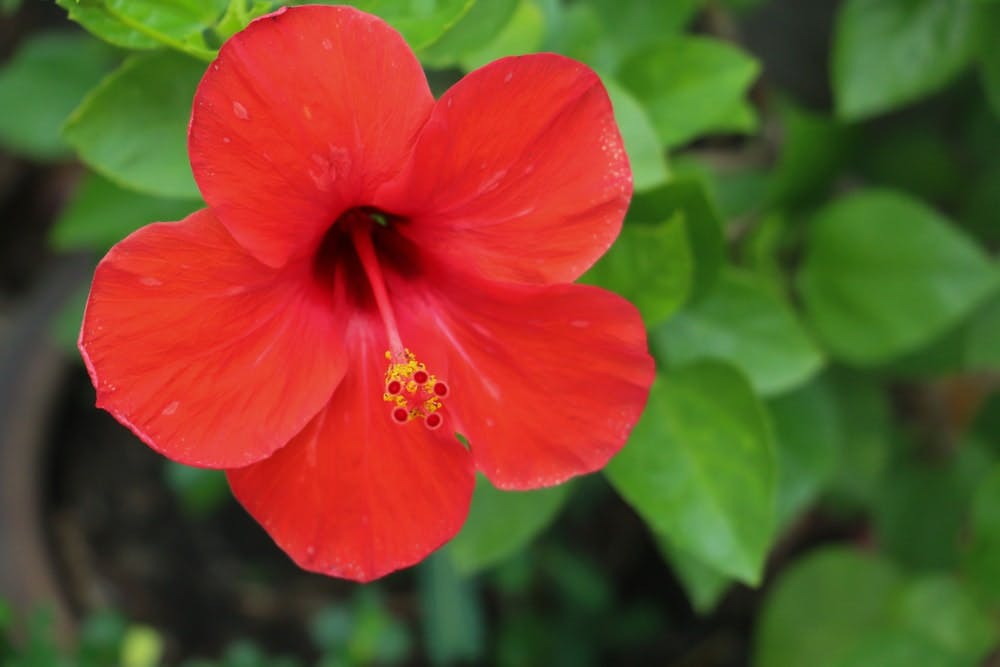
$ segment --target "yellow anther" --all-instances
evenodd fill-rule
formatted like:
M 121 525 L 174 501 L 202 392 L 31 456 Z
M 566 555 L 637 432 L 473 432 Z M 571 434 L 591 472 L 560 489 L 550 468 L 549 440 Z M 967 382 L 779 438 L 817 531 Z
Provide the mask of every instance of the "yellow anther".
M 401 360 L 388 350 L 384 356 L 390 362 L 385 376 L 386 391 L 383 395 L 384 400 L 394 405 L 391 411 L 394 419 L 397 423 L 403 423 L 418 418 L 425 419 L 443 407 L 441 396 L 448 394 L 446 388 L 444 394 L 438 393 L 445 384 L 428 372 L 425 365 L 417 360 L 414 354 L 406 349 Z M 439 414 L 432 420 L 424 422 L 429 428 L 436 429 L 441 425 L 441 418 Z M 400 408 L 409 414 L 405 419 L 401 417 Z

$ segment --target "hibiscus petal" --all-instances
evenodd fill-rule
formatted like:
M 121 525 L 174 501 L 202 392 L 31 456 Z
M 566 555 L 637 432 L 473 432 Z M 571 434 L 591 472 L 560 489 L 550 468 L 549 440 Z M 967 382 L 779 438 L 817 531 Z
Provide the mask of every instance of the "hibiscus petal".
M 531 283 L 568 282 L 577 278 L 605 252 L 618 234 L 633 189 L 630 168 L 607 93 L 596 74 L 584 65 L 552 53 L 501 59 L 467 75 L 439 100 L 419 139 L 409 171 L 380 192 L 379 205 L 414 221 L 403 230 L 416 240 L 493 279 Z
M 299 436 L 269 459 L 244 468 L 227 471 L 230 484 L 238 500 L 300 567 L 316 572 L 366 582 L 419 561 L 458 532 L 467 514 L 474 484 L 474 470 L 471 457 L 454 436 L 444 428 L 432 432 L 417 420 L 400 426 L 390 420 L 390 405 L 383 400 L 385 363 L 381 346 L 359 345 L 351 368 L 327 406 Z
M 478 285 L 452 280 L 447 290 L 427 302 L 437 304 L 433 311 L 420 311 L 419 305 L 404 311 L 405 335 L 414 342 L 414 352 L 451 387 L 445 403 L 456 429 L 468 438 L 476 465 L 499 489 L 528 489 L 551 485 L 600 468 L 622 447 L 643 410 L 654 375 L 654 363 L 648 352 L 646 333 L 637 309 L 621 297 L 596 287 L 577 285 L 526 286 L 520 285 Z
M 194 175 L 202 194 L 231 234 L 258 259 L 271 266 L 279 266 L 298 251 L 314 246 L 317 239 L 348 207 L 371 204 L 374 190 L 397 172 L 408 157 L 414 138 L 433 107 L 433 99 L 419 63 L 400 35 L 381 19 L 348 7 L 310 6 L 282 10 L 256 20 L 225 43 L 196 92 L 189 134 L 189 151 Z
M 175 461 L 207 467 L 234 467 L 262 459 L 287 443 L 326 403 L 345 371 L 346 359 L 342 349 L 343 327 L 336 319 L 333 297 L 321 294 L 304 266 L 294 272 L 271 269 L 249 256 L 206 208 L 177 223 L 156 223 L 140 229 L 112 248 L 96 270 L 80 337 L 80 349 L 97 391 L 97 402 L 153 448 Z

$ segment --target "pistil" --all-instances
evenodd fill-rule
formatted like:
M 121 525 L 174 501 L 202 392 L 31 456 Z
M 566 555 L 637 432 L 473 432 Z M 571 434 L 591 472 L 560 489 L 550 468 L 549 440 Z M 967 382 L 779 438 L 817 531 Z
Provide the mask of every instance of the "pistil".
M 406 355 L 399 333 L 394 313 L 390 303 L 381 270 L 371 239 L 371 229 L 365 225 L 356 225 L 352 231 L 352 240 L 359 258 L 370 284 L 380 316 L 386 331 L 390 352 L 394 361 L 399 362 L 405 361 Z
M 357 223 L 351 231 L 351 237 L 360 262 L 369 281 L 379 314 L 386 332 L 389 348 L 385 355 L 388 362 L 383 399 L 391 405 L 389 414 L 394 423 L 401 425 L 420 418 L 428 429 L 437 430 L 444 422 L 440 411 L 443 406 L 443 400 L 449 393 L 448 385 L 431 374 L 423 363 L 419 362 L 411 351 L 403 346 L 397 323 L 386 288 L 381 268 L 371 238 L 371 226 Z

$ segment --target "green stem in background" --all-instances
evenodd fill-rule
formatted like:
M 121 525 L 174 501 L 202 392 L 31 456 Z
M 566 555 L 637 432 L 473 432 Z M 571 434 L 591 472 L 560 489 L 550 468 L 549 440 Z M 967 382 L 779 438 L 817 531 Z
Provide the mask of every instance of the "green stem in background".
M 105 6 L 105 10 L 123 24 L 159 42 L 164 45 L 203 61 L 210 62 L 217 56 L 217 51 L 203 48 L 177 40 L 151 29 L 146 25 L 116 11 L 111 6 Z

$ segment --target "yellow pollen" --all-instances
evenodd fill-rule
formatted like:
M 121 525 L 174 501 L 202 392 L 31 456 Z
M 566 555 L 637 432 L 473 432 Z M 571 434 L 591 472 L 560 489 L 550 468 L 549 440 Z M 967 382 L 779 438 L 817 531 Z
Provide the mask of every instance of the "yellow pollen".
M 442 423 L 441 415 L 427 419 L 443 407 L 442 397 L 447 395 L 447 385 L 428 372 L 425 365 L 417 360 L 413 353 L 405 348 L 401 361 L 389 351 L 384 354 L 389 364 L 385 377 L 385 392 L 382 398 L 392 405 L 391 412 L 392 417 L 397 423 L 402 424 L 417 419 L 424 419 L 427 428 L 437 429 Z

